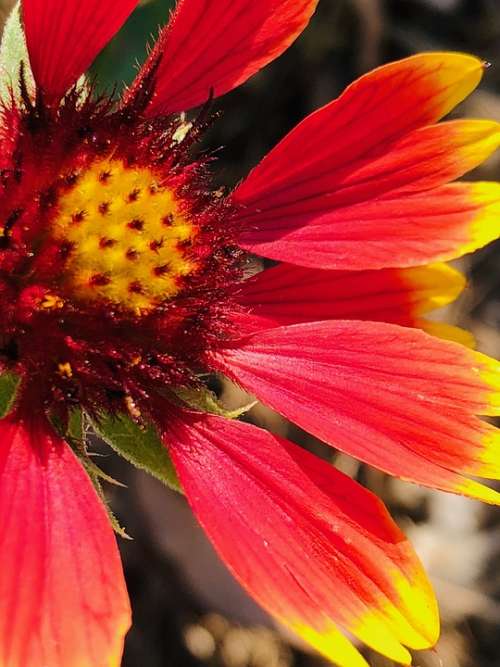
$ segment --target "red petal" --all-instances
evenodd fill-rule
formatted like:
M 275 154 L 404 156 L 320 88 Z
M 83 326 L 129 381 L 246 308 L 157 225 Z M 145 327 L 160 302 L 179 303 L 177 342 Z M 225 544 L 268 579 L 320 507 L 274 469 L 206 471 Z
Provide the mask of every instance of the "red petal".
M 500 233 L 498 218 L 500 211 L 500 183 L 453 183 L 425 192 L 412 195 L 398 194 L 332 210 L 314 219 L 303 217 L 303 226 L 296 217 L 294 225 L 288 224 L 294 216 L 273 220 L 268 228 L 244 233 L 242 245 L 247 249 L 268 257 L 310 267 L 345 270 L 360 270 L 419 265 L 438 260 L 449 260 L 473 251 L 497 238 Z
M 390 269 L 371 271 L 332 271 L 305 268 L 287 264 L 282 264 L 257 274 L 243 284 L 237 300 L 251 312 L 253 322 L 258 318 L 259 328 L 330 319 L 354 319 L 390 322 L 407 326 L 422 326 L 421 315 L 452 302 L 466 286 L 464 276 L 444 263 L 406 269 Z
M 407 193 L 418 192 L 436 187 L 460 177 L 485 160 L 500 144 L 500 123 L 484 120 L 449 121 L 416 129 L 398 138 L 382 136 L 372 138 L 369 146 L 359 145 L 349 133 L 343 139 L 350 146 L 338 145 L 334 136 L 330 138 L 331 144 L 323 148 L 322 153 L 304 153 L 305 137 L 316 129 L 310 126 L 319 120 L 331 126 L 332 118 L 320 118 L 332 114 L 332 110 L 328 107 L 308 118 L 266 157 L 236 191 L 236 201 L 251 209 L 241 217 L 252 216 L 254 206 L 258 208 L 263 204 L 265 212 L 277 217 L 282 207 L 293 205 L 301 215 L 320 216 L 332 208 L 350 206 L 370 199 L 374 196 L 385 196 L 389 193 L 402 192 Z M 287 162 L 280 165 L 286 154 Z
M 169 25 L 164 29 L 148 62 L 132 88 L 136 89 L 151 67 L 160 59 L 158 71 L 156 94 L 148 110 L 150 115 L 176 112 L 189 109 L 205 102 L 210 98 L 211 92 L 217 97 L 241 84 L 266 65 L 283 53 L 305 28 L 315 9 L 319 0 L 180 0 Z
M 19 421 L 10 418 L 0 422 L 0 550 L 2 554 L 2 567 L 0 571 L 0 664 L 10 667 L 84 667 L 119 667 L 124 637 L 130 623 L 130 610 L 116 542 L 105 511 L 85 472 L 68 446 L 51 432 L 47 423 L 33 416 L 27 416 Z
M 489 424 L 480 420 L 475 414 L 498 414 L 500 410 L 500 364 L 480 354 L 456 344 L 439 340 L 420 331 L 384 323 L 349 321 L 330 321 L 269 329 L 250 337 L 238 347 L 218 354 L 215 360 L 218 368 L 291 420 L 329 444 L 387 472 L 415 482 L 484 499 L 489 502 L 500 503 L 500 494 L 466 478 L 464 474 L 500 479 L 500 432 Z
M 138 0 L 22 0 L 23 16 L 29 55 L 35 79 L 39 87 L 43 89 L 50 101 L 57 102 L 88 68 L 101 50 L 121 27 L 138 3 Z
M 250 425 L 210 416 L 185 415 L 181 418 L 168 415 L 164 435 L 191 506 L 221 556 L 239 581 L 261 605 L 339 665 L 354 667 L 367 664 L 337 629 L 337 624 L 396 661 L 409 664 L 410 656 L 400 643 L 420 648 L 434 644 L 438 631 L 437 612 L 433 594 L 418 561 L 411 548 L 378 499 L 332 467 L 288 442 Z
M 377 268 L 428 262 L 445 252 L 456 257 L 470 239 L 470 225 L 477 208 L 476 191 L 432 192 L 433 204 L 429 208 L 418 194 L 407 200 L 409 194 L 435 188 L 460 176 L 484 160 L 500 143 L 500 125 L 486 121 L 457 121 L 435 126 L 423 126 L 438 119 L 474 88 L 480 77 L 481 63 L 472 57 L 455 54 L 424 54 L 379 68 L 352 84 L 340 98 L 308 117 L 268 155 L 235 192 L 234 201 L 242 206 L 237 216 L 245 230 L 240 240 L 246 248 L 276 259 L 325 268 Z M 431 242 L 424 258 L 416 260 L 405 242 L 416 246 Z M 441 228 L 441 218 L 445 218 L 445 232 L 440 239 L 436 230 Z M 345 254 L 354 254 L 356 265 L 348 265 Z M 442 247 L 433 248 L 439 239 Z M 453 222 L 446 218 L 455 213 Z

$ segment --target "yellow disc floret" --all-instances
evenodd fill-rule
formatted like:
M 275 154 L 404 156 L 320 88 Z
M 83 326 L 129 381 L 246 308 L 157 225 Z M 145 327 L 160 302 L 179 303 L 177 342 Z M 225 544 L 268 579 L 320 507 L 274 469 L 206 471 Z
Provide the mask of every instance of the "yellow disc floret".
M 118 159 L 100 159 L 76 176 L 73 183 L 60 197 L 51 233 L 54 239 L 65 244 L 69 252 L 62 279 L 66 290 L 76 299 L 90 301 L 108 301 L 124 309 L 139 313 L 147 312 L 178 293 L 181 278 L 193 272 L 197 265 L 187 257 L 184 249 L 196 236 L 196 228 L 183 213 L 173 191 L 161 183 L 159 176 L 147 168 L 128 166 Z

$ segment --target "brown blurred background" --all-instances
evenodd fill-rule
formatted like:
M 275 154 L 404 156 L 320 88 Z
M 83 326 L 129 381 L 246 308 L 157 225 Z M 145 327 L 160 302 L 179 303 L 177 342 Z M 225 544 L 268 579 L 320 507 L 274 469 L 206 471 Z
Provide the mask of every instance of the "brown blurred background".
M 493 63 L 482 86 L 458 111 L 458 115 L 500 119 L 500 0 L 320 0 L 319 10 L 304 36 L 281 58 L 241 88 L 215 103 L 223 113 L 207 138 L 207 148 L 218 151 L 218 182 L 228 186 L 236 182 L 289 130 L 308 113 L 336 96 L 354 77 L 379 64 L 423 50 L 456 50 L 472 52 Z M 128 637 L 123 667 L 318 667 L 327 664 L 273 624 L 244 593 L 220 564 L 181 498 L 109 454 L 103 464 L 113 476 L 127 484 L 128 489 L 110 489 L 113 508 L 133 540 L 120 542 L 136 621 Z M 442 638 L 436 650 L 415 654 L 415 667 L 500 667 L 500 510 L 450 495 L 435 493 L 391 479 L 343 456 L 336 458 L 336 464 L 380 495 L 412 539 L 428 569 L 440 600 L 443 622 Z M 470 275 L 471 284 L 463 298 L 442 316 L 474 331 L 480 349 L 500 357 L 500 243 L 462 261 L 459 266 Z M 146 41 L 167 18 L 172 3 L 167 0 L 151 0 L 142 4 L 116 39 L 99 58 L 94 68 L 103 89 L 132 79 L 135 62 L 144 59 Z M 253 409 L 251 418 L 323 454 L 324 447 L 260 406 Z M 500 179 L 500 154 L 474 173 L 473 178 Z M 243 404 L 246 398 L 233 388 L 224 387 L 224 398 L 229 405 Z M 391 662 L 369 653 L 373 667 L 391 667 Z M 11 2 L 0 0 L 5 9 Z

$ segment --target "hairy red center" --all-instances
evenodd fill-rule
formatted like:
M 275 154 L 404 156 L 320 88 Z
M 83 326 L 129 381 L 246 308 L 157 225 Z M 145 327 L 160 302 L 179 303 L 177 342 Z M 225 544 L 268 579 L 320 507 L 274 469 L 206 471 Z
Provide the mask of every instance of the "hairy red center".
M 198 383 L 198 374 L 207 372 L 204 351 L 226 339 L 231 327 L 232 291 L 240 276 L 241 253 L 237 247 L 229 202 L 210 191 L 205 162 L 193 160 L 189 149 L 200 131 L 194 126 L 180 133 L 178 122 L 171 118 L 151 124 L 129 109 L 114 111 L 111 102 L 86 102 L 68 97 L 58 110 L 37 107 L 5 110 L 7 165 L 0 176 L 0 220 L 0 297 L 6 306 L 0 326 L 0 367 L 14 368 L 32 385 L 36 385 L 47 404 L 67 405 L 78 401 L 91 411 L 136 405 L 155 392 Z

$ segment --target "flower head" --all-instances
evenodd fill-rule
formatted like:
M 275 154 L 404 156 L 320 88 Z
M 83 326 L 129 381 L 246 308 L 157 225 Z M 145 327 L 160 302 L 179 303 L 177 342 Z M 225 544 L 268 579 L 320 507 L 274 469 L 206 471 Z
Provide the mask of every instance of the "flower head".
M 196 155 L 195 145 L 211 120 L 207 102 L 237 86 L 285 50 L 309 22 L 318 0 L 181 0 L 136 79 L 118 101 L 97 94 L 81 76 L 138 3 L 134 0 L 21 0 L 21 19 L 14 13 L 7 28 L 26 40 L 28 57 L 6 62 L 12 75 L 2 102 L 0 142 L 0 295 L 4 315 L 0 324 L 0 543 L 5 562 L 0 575 L 0 663 L 15 667 L 86 667 L 118 665 L 130 612 L 112 528 L 99 495 L 99 471 L 88 457 L 82 425 L 85 419 L 128 459 L 182 488 L 204 529 L 235 576 L 262 606 L 341 667 L 367 665 L 344 631 L 400 663 L 410 664 L 409 650 L 433 646 L 439 630 L 435 597 L 416 555 L 379 500 L 339 471 L 288 441 L 235 419 L 208 389 L 206 378 L 221 372 L 323 441 L 387 472 L 422 484 L 499 504 L 500 495 L 470 477 L 500 478 L 498 430 L 476 416 L 500 413 L 499 364 L 459 343 L 471 343 L 467 332 L 426 320 L 425 313 L 454 299 L 465 285 L 461 274 L 441 263 L 478 248 L 497 236 L 500 184 L 452 182 L 480 163 L 500 145 L 500 125 L 487 121 L 453 121 L 435 124 L 480 83 L 484 63 L 469 55 L 439 53 L 419 55 L 379 68 L 353 83 L 338 99 L 307 118 L 272 151 L 232 193 L 218 191 L 210 184 L 211 159 Z M 249 278 L 244 270 L 246 250 L 282 263 Z M 189 122 L 177 113 L 202 106 Z
M 33 102 L 25 90 L 23 102 L 10 108 L 2 131 L 12 144 L 12 166 L 5 170 L 0 206 L 5 224 L 2 230 L 0 260 L 3 271 L 0 283 L 7 304 L 0 332 L 1 345 L 23 376 L 26 386 L 36 382 L 38 396 L 47 407 L 59 405 L 62 416 L 72 404 L 85 404 L 94 415 L 105 406 L 112 412 L 123 406 L 124 397 L 141 401 L 155 385 L 159 390 L 195 382 L 202 351 L 225 335 L 230 288 L 239 277 L 242 251 L 237 246 L 236 224 L 232 220 L 230 203 L 209 189 L 205 163 L 190 160 L 188 146 L 202 130 L 200 121 L 180 141 L 178 120 L 146 120 L 140 113 L 143 103 L 131 97 L 129 103 L 114 111 L 109 100 L 93 100 L 90 92 L 69 92 L 61 106 L 52 107 L 41 91 Z

